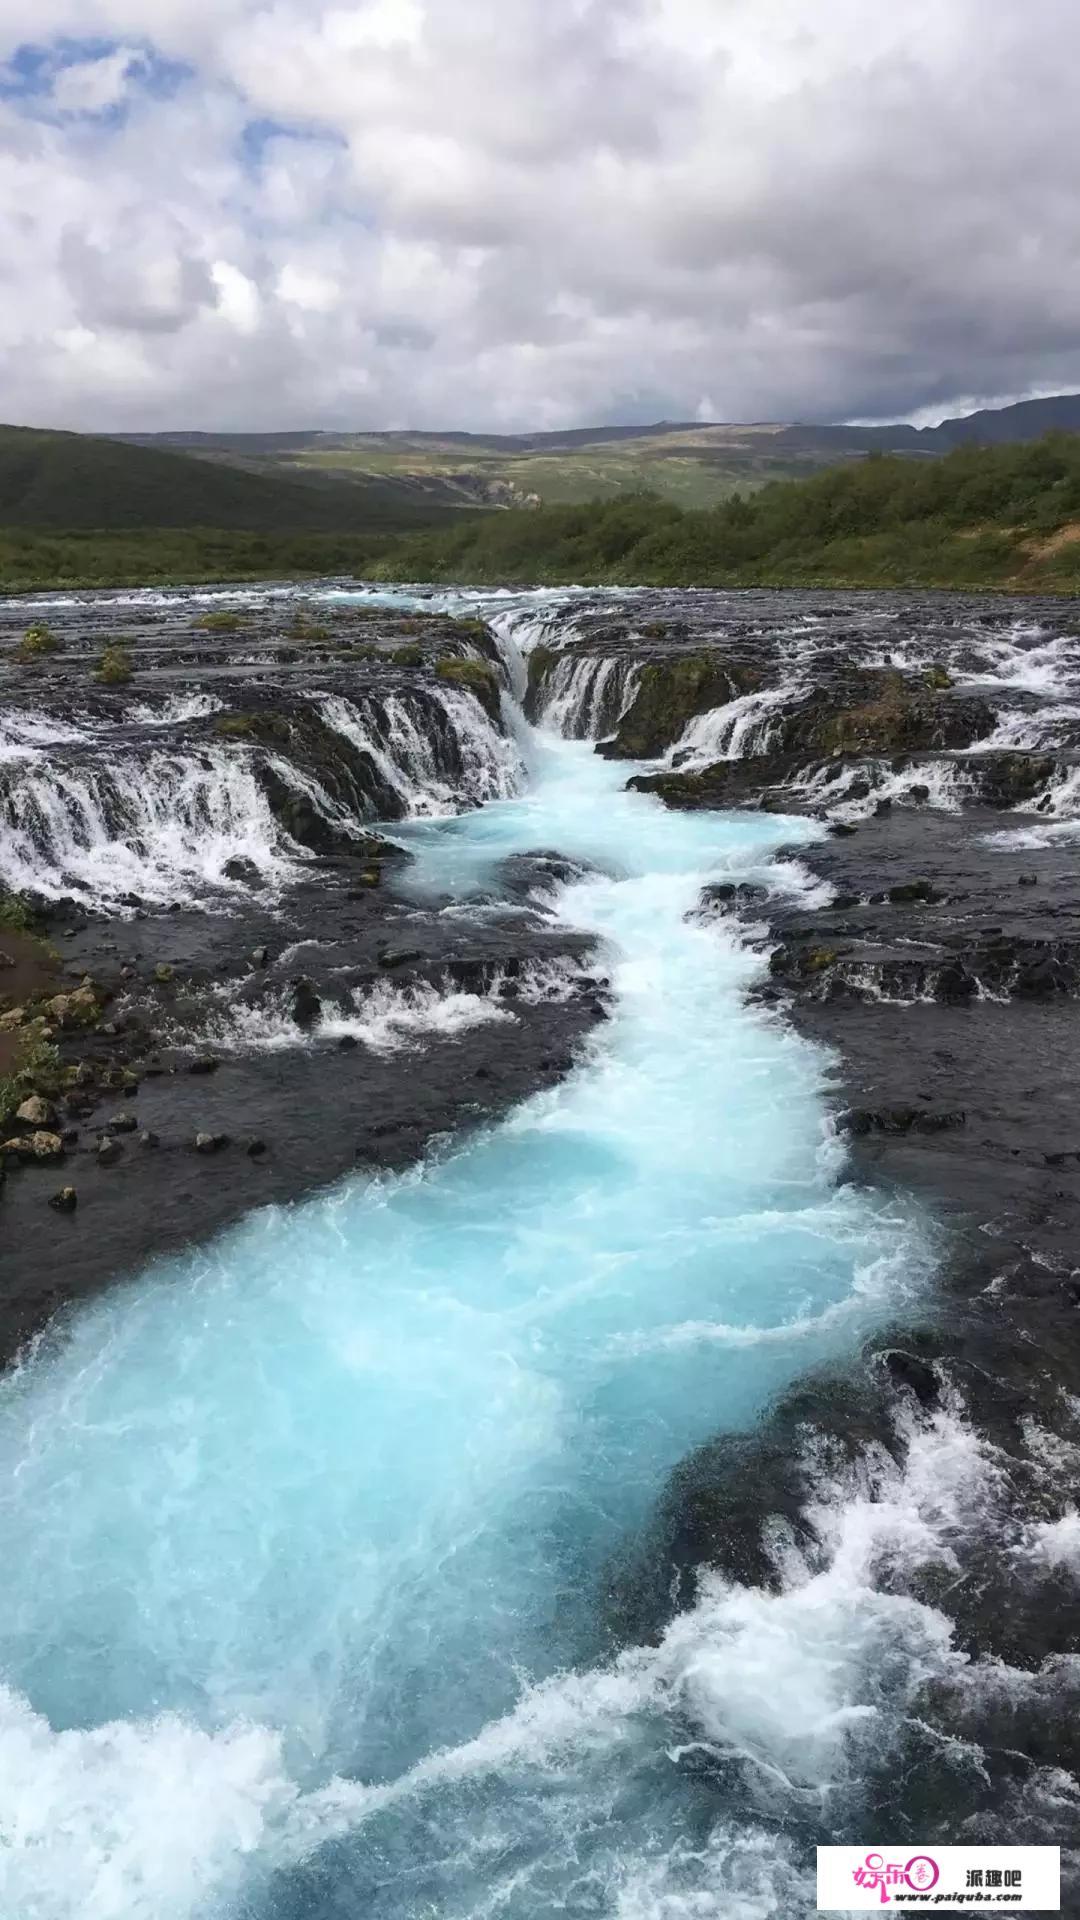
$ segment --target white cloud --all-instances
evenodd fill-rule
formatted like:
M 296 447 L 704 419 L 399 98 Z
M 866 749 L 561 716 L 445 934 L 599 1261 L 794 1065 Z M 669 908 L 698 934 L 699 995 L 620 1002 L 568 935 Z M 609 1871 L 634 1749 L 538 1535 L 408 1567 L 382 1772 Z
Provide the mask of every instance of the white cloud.
M 880 415 L 1080 383 L 1080 247 L 1070 166 L 1075 144 L 1072 78 L 1080 21 L 1069 0 L 899 0 L 889 9 L 831 0 L 153 0 L 36 0 L 32 33 L 51 60 L 51 90 L 0 104 L 0 368 L 8 416 L 93 427 L 451 424 L 513 428 L 653 412 L 675 418 Z M 0 0 L 0 61 L 12 62 L 26 33 L 26 8 Z M 109 50 L 74 62 L 60 43 L 64 34 Z M 161 60 L 186 70 L 163 85 Z

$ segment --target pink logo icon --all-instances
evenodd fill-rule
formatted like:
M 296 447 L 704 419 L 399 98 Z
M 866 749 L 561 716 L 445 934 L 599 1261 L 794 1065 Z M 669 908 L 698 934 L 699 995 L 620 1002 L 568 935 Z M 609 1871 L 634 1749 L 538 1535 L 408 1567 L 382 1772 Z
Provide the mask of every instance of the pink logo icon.
M 927 1855 L 914 1855 L 904 1864 L 887 1862 L 881 1853 L 869 1853 L 864 1865 L 854 1870 L 853 1877 L 857 1886 L 879 1891 L 880 1904 L 892 1904 L 889 1889 L 907 1887 L 910 1891 L 925 1893 L 933 1889 L 941 1874 L 935 1859 Z

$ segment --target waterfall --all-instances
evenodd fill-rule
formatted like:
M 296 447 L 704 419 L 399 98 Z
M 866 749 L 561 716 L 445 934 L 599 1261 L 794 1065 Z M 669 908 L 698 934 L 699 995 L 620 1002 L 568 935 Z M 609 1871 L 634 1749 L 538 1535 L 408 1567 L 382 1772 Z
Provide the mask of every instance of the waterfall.
M 216 744 L 178 752 L 152 750 L 137 757 L 103 751 L 99 758 L 0 766 L 0 883 L 12 891 L 31 890 L 53 899 L 71 897 L 88 906 L 117 910 L 131 895 L 151 905 L 198 902 L 208 889 L 225 895 L 242 890 L 224 871 L 237 858 L 254 863 L 268 887 L 280 886 L 292 871 L 291 850 L 280 831 L 257 779 L 249 752 Z

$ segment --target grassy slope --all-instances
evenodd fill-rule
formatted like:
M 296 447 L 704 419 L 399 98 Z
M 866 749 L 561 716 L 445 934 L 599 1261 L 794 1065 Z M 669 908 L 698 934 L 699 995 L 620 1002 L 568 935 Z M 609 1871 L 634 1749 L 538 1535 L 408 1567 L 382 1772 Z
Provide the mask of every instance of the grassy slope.
M 249 470 L 294 477 L 374 480 L 441 488 L 452 498 L 463 476 L 510 485 L 523 495 L 538 494 L 545 503 L 579 503 L 647 488 L 690 508 L 716 505 L 737 489 L 751 490 L 772 479 L 799 476 L 862 453 L 865 436 L 848 429 L 797 429 L 768 426 L 704 426 L 690 425 L 627 429 L 603 428 L 556 434 L 506 436 L 424 433 L 346 434 L 168 437 L 169 445 L 184 445 L 202 458 L 243 464 Z
M 1080 438 L 1060 434 L 1029 445 L 964 448 L 934 462 L 882 457 L 830 470 L 807 482 L 775 484 L 709 511 L 686 512 L 654 497 L 640 496 L 589 506 L 485 518 L 439 535 L 413 537 L 388 547 L 375 566 L 380 579 L 462 579 L 480 583 L 714 585 L 929 586 L 1068 591 L 1080 588 Z
M 411 489 L 375 482 L 362 486 L 305 485 L 295 479 L 245 471 L 167 451 L 86 436 L 3 426 L 0 430 L 0 525 L 10 528 L 109 529 L 212 527 L 216 529 L 358 532 L 376 528 L 389 531 L 442 522 L 450 517 L 442 501 L 428 501 Z
M 432 579 L 497 584 L 611 583 L 643 585 L 941 587 L 1080 592 L 1080 438 L 1059 434 L 1033 444 L 961 449 L 935 462 L 879 457 L 829 470 L 808 481 L 779 483 L 709 510 L 685 511 L 670 501 L 643 492 L 593 504 L 462 516 L 449 528 L 409 535 L 243 534 L 194 530 L 98 535 L 0 531 L 0 584 L 10 590 L 42 587 L 347 574 L 386 580 Z

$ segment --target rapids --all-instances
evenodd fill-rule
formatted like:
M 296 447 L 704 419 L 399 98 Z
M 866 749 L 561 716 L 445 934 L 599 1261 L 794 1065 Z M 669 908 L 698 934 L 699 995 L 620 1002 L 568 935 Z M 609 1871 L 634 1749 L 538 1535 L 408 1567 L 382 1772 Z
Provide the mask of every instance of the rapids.
M 607 1597 L 679 1458 L 717 1432 L 745 1428 L 779 1388 L 818 1359 L 846 1351 L 926 1275 L 931 1238 L 913 1210 L 842 1182 L 842 1154 L 826 1125 L 827 1058 L 744 997 L 764 962 L 732 925 L 696 914 L 703 883 L 733 877 L 808 894 L 797 848 L 821 830 L 803 819 L 667 812 L 583 743 L 517 723 L 526 770 L 519 792 L 459 818 L 411 821 L 395 829 L 417 856 L 408 884 L 443 901 L 498 890 L 500 862 L 516 852 L 550 848 L 583 864 L 551 911 L 603 940 L 614 1011 L 565 1084 L 401 1177 L 351 1181 L 305 1205 L 256 1215 L 222 1240 L 129 1280 L 49 1334 L 0 1385 L 0 1554 L 6 1574 L 0 1650 L 0 1912 L 24 1920 L 470 1920 L 556 1913 L 657 1920 L 696 1915 L 789 1919 L 813 1905 L 793 1833 L 842 1774 L 843 1726 L 880 1707 L 885 1639 L 926 1663 L 941 1653 L 936 1614 L 880 1595 L 867 1615 L 859 1551 L 840 1540 L 835 1568 L 775 1599 L 705 1581 L 700 1602 L 655 1648 L 619 1648 Z M 768 1785 L 769 1818 L 746 1785 L 745 1771 Z M 706 1755 L 741 1763 L 707 1778 Z

